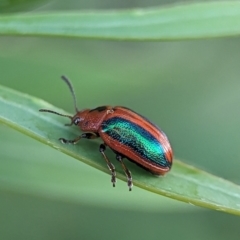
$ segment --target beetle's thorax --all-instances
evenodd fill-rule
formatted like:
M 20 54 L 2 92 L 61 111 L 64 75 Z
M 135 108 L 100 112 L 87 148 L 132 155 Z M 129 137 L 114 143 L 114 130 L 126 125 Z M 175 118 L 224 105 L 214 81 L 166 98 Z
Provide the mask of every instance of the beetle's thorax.
M 75 116 L 73 116 L 73 122 L 75 123 L 76 119 L 78 123 L 77 124 L 80 128 L 82 131 L 91 132 L 98 132 L 98 130 L 100 127 L 102 122 L 107 114 L 111 111 L 112 107 L 108 106 L 103 106 L 92 109 L 85 109 L 81 111 L 77 112 Z

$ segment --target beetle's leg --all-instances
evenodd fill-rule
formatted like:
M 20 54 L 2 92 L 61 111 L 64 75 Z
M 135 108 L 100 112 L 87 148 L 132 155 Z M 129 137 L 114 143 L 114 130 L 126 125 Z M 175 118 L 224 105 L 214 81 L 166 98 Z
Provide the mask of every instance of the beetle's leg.
M 112 176 L 111 181 L 113 183 L 113 187 L 115 187 L 116 179 L 116 174 L 114 165 L 110 162 L 105 153 L 106 147 L 104 144 L 101 144 L 99 148 L 100 153 L 102 154 L 105 160 L 110 171 Z
M 84 133 L 82 134 L 76 138 L 72 140 L 67 140 L 64 138 L 59 138 L 59 139 L 62 143 L 67 144 L 65 143 L 75 144 L 82 138 L 91 139 L 98 138 L 99 136 L 98 134 L 92 133 Z
M 116 158 L 121 164 L 127 178 L 127 182 L 129 189 L 129 191 L 131 191 L 133 186 L 131 173 L 128 169 L 123 162 L 123 156 L 117 153 Z

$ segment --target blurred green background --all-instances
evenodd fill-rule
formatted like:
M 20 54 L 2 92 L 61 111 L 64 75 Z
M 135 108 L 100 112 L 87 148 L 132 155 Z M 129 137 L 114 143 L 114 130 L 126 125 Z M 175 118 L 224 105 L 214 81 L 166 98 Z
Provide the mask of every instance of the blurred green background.
M 0 37 L 0 54 L 1 84 L 43 99 L 61 108 L 73 113 L 73 103 L 68 89 L 60 80 L 61 74 L 66 74 L 73 82 L 77 96 L 79 108 L 90 108 L 102 105 L 124 105 L 146 116 L 161 127 L 167 134 L 173 146 L 175 157 L 209 172 L 239 184 L 240 154 L 239 150 L 240 134 L 239 122 L 240 82 L 240 38 L 232 38 L 175 42 L 127 42 L 87 40 L 64 38 Z M 13 130 L 4 125 L 0 125 L 0 240 L 25 239 L 111 239 L 115 238 L 140 239 L 173 239 L 181 237 L 183 239 L 239 239 L 240 231 L 240 217 L 192 206 L 146 192 L 136 187 L 129 193 L 125 182 L 118 181 L 115 189 L 111 187 L 109 176 L 85 165 Z M 144 7 L 179 2 L 177 1 L 129 1 L 125 0 L 83 1 L 72 0 L 68 1 L 59 0 L 51 1 L 7 1 L 1 1 L 0 8 L 1 14 L 5 12 L 26 11 L 101 9 Z

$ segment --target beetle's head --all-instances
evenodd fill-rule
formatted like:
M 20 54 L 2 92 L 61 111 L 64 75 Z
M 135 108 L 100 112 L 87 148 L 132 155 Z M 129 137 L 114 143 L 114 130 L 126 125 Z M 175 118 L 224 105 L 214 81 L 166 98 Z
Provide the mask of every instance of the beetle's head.
M 68 125 L 70 125 L 74 124 L 75 125 L 80 127 L 80 129 L 82 125 L 81 125 L 84 121 L 89 111 L 89 109 L 86 109 L 79 111 L 73 116 L 71 120 L 71 124 Z
M 67 124 L 64 125 L 69 126 L 73 125 L 71 124 L 78 125 L 84 120 L 85 113 L 86 111 L 84 110 L 80 111 L 77 109 L 76 102 L 76 97 L 74 91 L 74 90 L 70 81 L 67 77 L 63 76 L 61 76 L 62 80 L 64 80 L 67 84 L 70 90 L 74 101 L 74 105 L 76 112 L 77 113 L 73 116 L 62 114 L 55 111 L 50 110 L 46 109 L 40 109 L 39 111 L 43 112 L 47 112 L 55 114 L 60 116 L 67 117 L 71 120 L 71 123 Z

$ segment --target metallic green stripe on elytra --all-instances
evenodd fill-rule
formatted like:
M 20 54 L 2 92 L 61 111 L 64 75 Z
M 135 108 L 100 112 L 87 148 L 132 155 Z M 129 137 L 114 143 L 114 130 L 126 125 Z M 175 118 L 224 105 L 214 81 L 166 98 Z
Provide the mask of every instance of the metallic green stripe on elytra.
M 112 138 L 121 143 L 125 145 L 131 149 L 143 158 L 147 160 L 163 167 L 170 167 L 171 165 L 169 161 L 167 160 L 162 146 L 158 140 L 151 134 L 146 130 L 140 126 L 123 118 L 118 117 L 114 117 L 109 119 L 102 122 L 102 132 L 108 135 Z

